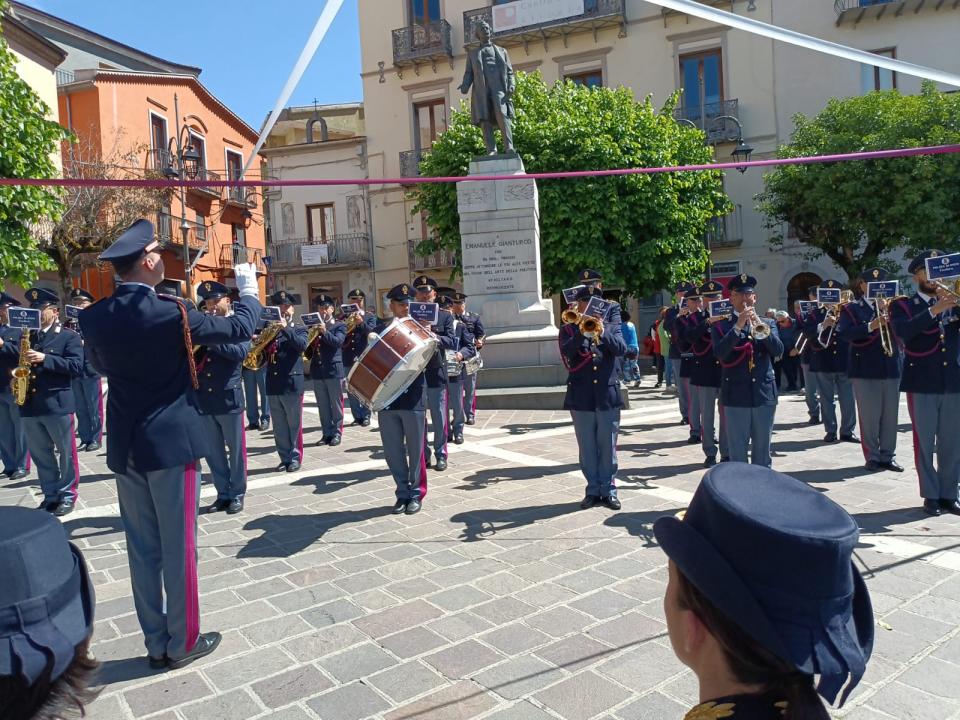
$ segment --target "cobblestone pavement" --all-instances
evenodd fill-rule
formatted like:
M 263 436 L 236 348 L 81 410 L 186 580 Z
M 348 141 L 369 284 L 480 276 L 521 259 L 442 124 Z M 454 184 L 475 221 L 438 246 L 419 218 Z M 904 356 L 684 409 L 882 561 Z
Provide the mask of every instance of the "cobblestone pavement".
M 695 678 L 673 658 L 661 608 L 666 560 L 652 536 L 651 524 L 658 516 L 684 509 L 703 471 L 700 447 L 687 445 L 673 396 L 649 389 L 633 392 L 633 409 L 624 412 L 619 453 L 623 511 L 577 509 L 583 488 L 570 419 L 564 412 L 481 411 L 463 446 L 450 446 L 450 469 L 432 474 L 423 512 L 413 517 L 391 515 L 393 489 L 374 428 L 348 427 L 340 448 L 319 447 L 318 416 L 307 395 L 305 463 L 298 474 L 275 474 L 276 457 L 269 434 L 248 433 L 250 487 L 243 515 L 200 515 L 201 629 L 224 632 L 218 652 L 178 672 L 150 672 L 130 596 L 129 575 L 113 480 L 102 454 L 82 454 L 81 506 L 65 523 L 88 557 L 98 596 L 94 651 L 102 663 L 103 692 L 91 709 L 94 720 L 121 718 L 352 720 L 362 718 L 531 720 L 680 718 L 696 697 Z M 821 427 L 808 427 L 802 397 L 782 397 L 775 436 L 775 467 L 820 488 L 852 513 L 864 531 L 857 559 L 870 587 L 877 617 L 877 643 L 865 680 L 838 718 L 960 718 L 960 517 L 928 518 L 919 511 L 906 407 L 901 408 L 900 460 L 907 473 L 866 474 L 858 445 L 823 445 Z M 33 480 L 0 487 L 0 503 L 35 503 Z M 210 486 L 204 486 L 203 504 L 215 498 Z

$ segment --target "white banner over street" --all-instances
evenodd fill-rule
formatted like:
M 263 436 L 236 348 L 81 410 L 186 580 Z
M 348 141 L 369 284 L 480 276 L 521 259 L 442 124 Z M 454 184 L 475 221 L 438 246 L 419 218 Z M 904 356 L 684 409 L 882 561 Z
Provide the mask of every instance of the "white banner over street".
M 547 23 L 581 15 L 585 13 L 585 5 L 584 0 L 515 0 L 515 1 L 493 6 L 492 18 L 493 32 L 500 32 Z

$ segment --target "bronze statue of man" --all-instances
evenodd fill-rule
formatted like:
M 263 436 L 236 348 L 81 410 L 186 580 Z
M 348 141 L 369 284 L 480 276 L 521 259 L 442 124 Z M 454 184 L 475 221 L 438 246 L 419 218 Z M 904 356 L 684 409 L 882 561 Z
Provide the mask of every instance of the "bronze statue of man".
M 472 122 L 482 129 L 486 150 L 489 155 L 497 155 L 495 129 L 499 128 L 502 135 L 505 154 L 516 154 L 513 144 L 512 131 L 512 120 L 514 116 L 512 97 L 515 90 L 515 76 L 507 51 L 503 48 L 494 44 L 491 39 L 492 30 L 488 22 L 482 21 L 476 27 L 476 36 L 480 43 L 480 47 L 468 51 L 466 71 L 459 90 L 465 94 L 472 88 L 471 101 Z

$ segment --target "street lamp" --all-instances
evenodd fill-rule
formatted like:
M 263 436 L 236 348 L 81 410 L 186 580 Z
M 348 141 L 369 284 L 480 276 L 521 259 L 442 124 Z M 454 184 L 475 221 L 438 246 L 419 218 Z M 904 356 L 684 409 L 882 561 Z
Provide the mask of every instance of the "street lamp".
M 749 162 L 751 156 L 755 149 L 743 140 L 743 130 L 742 125 L 738 118 L 728 115 L 716 117 L 713 122 L 715 124 L 719 121 L 723 121 L 728 120 L 734 123 L 738 129 L 738 135 L 736 139 L 737 146 L 730 155 L 737 161 Z M 742 174 L 746 173 L 747 167 L 742 165 L 736 168 Z

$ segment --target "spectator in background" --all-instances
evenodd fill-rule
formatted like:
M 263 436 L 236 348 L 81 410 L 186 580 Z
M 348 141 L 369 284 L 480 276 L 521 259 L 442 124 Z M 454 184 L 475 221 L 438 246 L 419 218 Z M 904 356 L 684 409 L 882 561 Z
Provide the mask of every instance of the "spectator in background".
M 654 363 L 657 373 L 657 381 L 655 385 L 656 389 L 662 387 L 664 376 L 665 365 L 660 338 L 659 330 L 664 314 L 662 308 L 656 319 L 650 328 L 648 334 L 653 346 L 653 357 Z
M 0 716 L 5 720 L 56 720 L 85 714 L 85 708 L 97 694 L 89 689 L 91 677 L 99 665 L 88 653 L 94 622 L 94 592 L 82 554 L 70 543 L 61 523 L 49 513 L 20 507 L 0 507 L 0 671 Z
M 774 367 L 778 389 L 782 388 L 781 375 L 785 378 L 787 386 L 785 392 L 796 392 L 798 389 L 799 354 L 795 347 L 799 333 L 799 329 L 796 323 L 786 311 L 777 311 L 776 320 L 779 334 L 784 347 L 784 353 Z
M 766 311 L 765 316 L 767 319 L 776 320 L 776 314 L 778 311 L 774 308 L 768 308 Z
M 639 345 L 636 327 L 631 321 L 629 313 L 625 310 L 621 312 L 622 326 L 622 333 L 627 349 L 622 366 L 623 383 L 635 382 L 634 388 L 640 388 L 640 377 L 638 360 L 639 356 Z
M 670 356 L 670 347 L 671 345 L 670 334 L 665 325 L 664 321 L 669 308 L 663 307 L 658 321 L 657 330 L 660 340 L 661 354 L 664 360 L 666 389 L 674 386 L 674 367 L 672 359 Z

